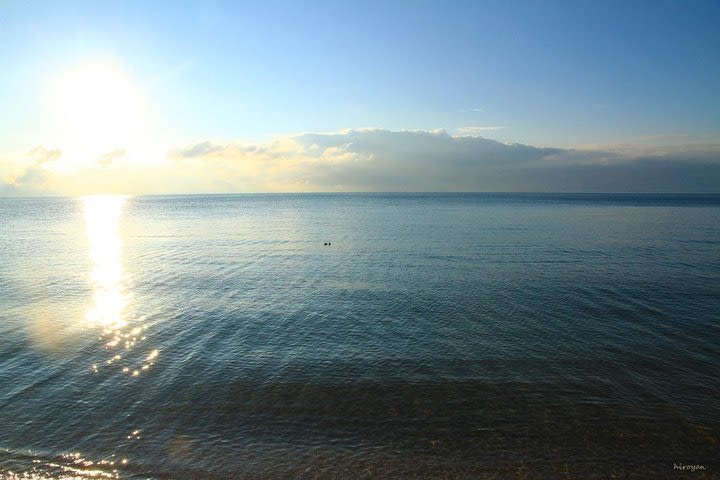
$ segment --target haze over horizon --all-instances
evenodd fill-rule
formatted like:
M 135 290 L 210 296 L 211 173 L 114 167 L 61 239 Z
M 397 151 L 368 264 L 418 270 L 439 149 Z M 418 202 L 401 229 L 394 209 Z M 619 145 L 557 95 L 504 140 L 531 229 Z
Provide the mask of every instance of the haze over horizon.
M 300 7 L 288 1 L 245 6 L 223 1 L 182 5 L 133 2 L 58 2 L 9 3 L 0 7 L 2 117 L 0 121 L 0 196 L 43 195 L 269 192 L 438 191 L 617 192 L 720 192 L 720 5 L 716 2 L 551 2 L 418 3 L 369 3 L 363 9 L 322 1 Z

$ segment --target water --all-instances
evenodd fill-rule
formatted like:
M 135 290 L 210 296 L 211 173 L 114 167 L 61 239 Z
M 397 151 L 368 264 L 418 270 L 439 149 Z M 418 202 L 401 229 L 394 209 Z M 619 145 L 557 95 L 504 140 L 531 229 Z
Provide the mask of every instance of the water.
M 0 199 L 0 475 L 4 478 L 126 478 L 131 479 L 264 478 L 536 478 L 683 477 L 673 464 L 703 465 L 691 478 L 718 478 L 720 450 L 720 195 L 367 194 L 363 195 L 272 195 Z

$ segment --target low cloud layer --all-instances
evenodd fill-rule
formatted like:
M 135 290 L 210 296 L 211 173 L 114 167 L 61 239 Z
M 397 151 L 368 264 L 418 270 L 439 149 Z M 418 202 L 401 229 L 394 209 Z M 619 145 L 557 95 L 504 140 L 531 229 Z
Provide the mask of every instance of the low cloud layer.
M 494 131 L 501 130 L 505 127 L 501 126 L 466 126 L 455 129 L 456 136 L 478 136 Z
M 0 169 L 4 183 L 0 183 L 0 195 L 21 194 L 68 194 L 110 192 L 139 193 L 170 193 L 290 191 L 508 191 L 553 192 L 720 192 L 720 142 L 616 149 L 566 149 L 502 143 L 475 135 L 476 131 L 459 132 L 454 137 L 443 131 L 390 131 L 374 129 L 362 129 L 328 133 L 307 133 L 282 137 L 260 144 L 203 142 L 171 149 L 163 162 L 133 163 L 125 161 L 125 151 L 117 150 L 102 156 L 94 163 L 76 171 L 72 175 L 53 173 L 50 167 L 63 161 L 62 152 L 38 147 L 26 155 L 24 168 L 12 175 Z

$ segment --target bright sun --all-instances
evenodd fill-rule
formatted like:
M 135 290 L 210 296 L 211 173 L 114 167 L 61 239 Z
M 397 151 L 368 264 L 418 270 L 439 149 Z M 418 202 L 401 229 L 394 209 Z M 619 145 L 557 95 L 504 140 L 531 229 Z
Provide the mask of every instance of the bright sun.
M 53 83 L 53 101 L 57 127 L 63 144 L 86 157 L 99 155 L 116 149 L 127 148 L 133 139 L 134 133 L 138 131 L 142 118 L 142 99 L 139 87 L 129 74 L 119 65 L 110 61 L 97 61 L 83 64 L 62 73 Z

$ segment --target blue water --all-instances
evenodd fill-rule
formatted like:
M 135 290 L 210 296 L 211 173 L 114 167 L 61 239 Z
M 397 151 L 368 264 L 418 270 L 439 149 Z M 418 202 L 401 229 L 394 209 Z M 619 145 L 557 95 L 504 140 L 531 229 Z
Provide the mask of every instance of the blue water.
M 421 194 L 328 194 L 0 199 L 0 478 L 111 478 L 607 478 L 611 477 L 678 478 L 674 463 L 704 465 L 692 478 L 717 478 L 720 463 L 720 195 Z

